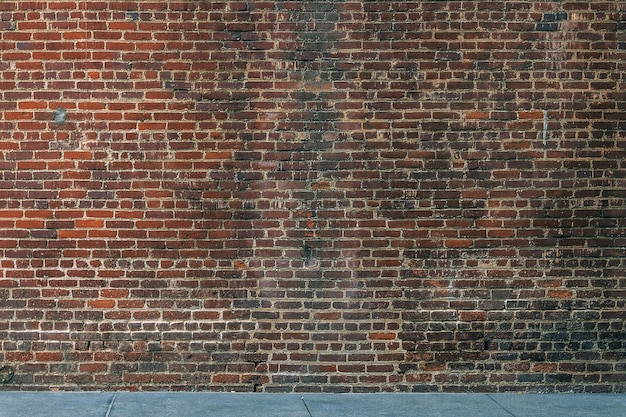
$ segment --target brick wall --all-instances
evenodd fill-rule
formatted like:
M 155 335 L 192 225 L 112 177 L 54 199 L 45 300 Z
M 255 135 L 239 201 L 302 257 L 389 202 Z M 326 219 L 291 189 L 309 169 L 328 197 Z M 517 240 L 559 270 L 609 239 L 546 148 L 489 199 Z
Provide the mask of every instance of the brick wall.
M 622 1 L 141 1 L 19 1 L 0 1 L 0 364 L 4 389 L 71 389 L 303 391 L 626 391 L 626 207 L 626 7 Z

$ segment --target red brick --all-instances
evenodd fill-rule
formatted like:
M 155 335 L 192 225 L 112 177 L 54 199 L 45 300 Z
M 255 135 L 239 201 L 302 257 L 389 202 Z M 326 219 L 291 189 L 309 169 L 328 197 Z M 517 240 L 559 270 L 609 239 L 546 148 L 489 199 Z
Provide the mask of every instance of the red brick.
M 465 321 L 483 321 L 487 319 L 487 315 L 485 312 L 481 311 L 461 311 L 459 314 L 459 319 Z
M 40 362 L 55 362 L 62 361 L 63 359 L 63 354 L 60 352 L 35 352 L 35 361 Z
M 569 290 L 551 290 L 549 291 L 548 292 L 548 296 L 552 298 L 564 298 L 562 299 L 568 298 L 572 298 L 573 294 L 573 292 Z
M 395 333 L 387 332 L 375 332 L 369 334 L 369 338 L 372 340 L 395 340 L 397 335 Z
M 83 372 L 92 373 L 105 372 L 107 371 L 107 367 L 106 363 L 82 363 L 80 366 L 80 371 Z
M 99 308 L 97 309 L 105 308 L 105 309 L 109 308 L 113 308 L 115 305 L 115 300 L 108 300 L 102 299 L 100 300 L 89 300 L 88 305 L 92 308 Z
M 0 66 L 0 300 L 1 358 L 17 365 L 20 389 L 107 389 L 367 392 L 436 390 L 491 391 L 623 391 L 616 369 L 623 357 L 623 337 L 615 327 L 623 305 L 624 211 L 624 94 L 618 2 L 507 2 L 505 12 L 499 2 L 252 2 L 98 1 L 0 2 L 3 48 Z M 67 112 L 63 124 L 53 119 L 59 107 Z

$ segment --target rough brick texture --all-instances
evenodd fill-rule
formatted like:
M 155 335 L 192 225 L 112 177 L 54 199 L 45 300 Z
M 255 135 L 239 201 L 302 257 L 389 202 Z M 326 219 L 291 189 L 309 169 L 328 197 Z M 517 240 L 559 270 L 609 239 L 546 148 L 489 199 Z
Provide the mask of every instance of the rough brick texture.
M 71 389 L 301 391 L 553 391 L 614 392 L 626 390 L 626 4 L 621 1 L 154 1 L 0 1 L 0 362 L 16 373 L 1 389 Z

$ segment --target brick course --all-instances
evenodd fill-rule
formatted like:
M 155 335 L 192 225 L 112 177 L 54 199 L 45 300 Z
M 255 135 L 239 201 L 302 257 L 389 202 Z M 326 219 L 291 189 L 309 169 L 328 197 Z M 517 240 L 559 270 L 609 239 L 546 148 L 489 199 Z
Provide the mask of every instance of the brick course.
M 626 78 L 626 6 L 621 1 L 212 1 L 0 1 L 0 362 L 16 372 L 0 389 L 209 390 L 331 392 L 424 391 L 626 392 Z

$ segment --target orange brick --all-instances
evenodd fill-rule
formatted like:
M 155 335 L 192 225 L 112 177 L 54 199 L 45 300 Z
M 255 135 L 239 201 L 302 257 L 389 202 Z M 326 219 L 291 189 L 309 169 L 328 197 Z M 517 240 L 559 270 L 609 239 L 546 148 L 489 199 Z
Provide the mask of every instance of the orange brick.
M 99 228 L 104 227 L 104 220 L 98 219 L 76 219 L 75 222 L 76 227 L 83 228 Z
M 521 119 L 543 119 L 543 112 L 541 111 L 521 111 L 519 112 L 518 113 L 518 118 Z

